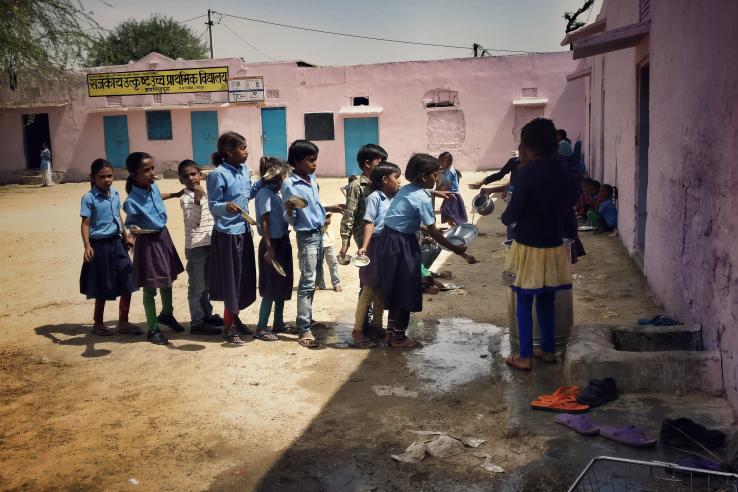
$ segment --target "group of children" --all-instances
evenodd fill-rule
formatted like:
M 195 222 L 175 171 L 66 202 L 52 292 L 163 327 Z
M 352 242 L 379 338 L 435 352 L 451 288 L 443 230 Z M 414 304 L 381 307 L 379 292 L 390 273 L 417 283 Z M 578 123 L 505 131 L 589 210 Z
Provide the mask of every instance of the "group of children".
M 585 176 L 581 181 L 581 194 L 575 210 L 578 219 L 585 221 L 589 225 L 603 231 L 608 232 L 613 231 L 617 226 L 617 208 L 616 204 L 617 194 L 617 189 L 609 184 L 601 184 L 597 181 Z
M 296 329 L 300 345 L 310 348 L 319 346 L 311 330 L 318 325 L 312 318 L 312 305 L 326 248 L 324 235 L 332 213 L 342 213 L 340 257 L 345 257 L 352 235 L 356 242 L 359 256 L 367 256 L 371 262 L 360 270 L 361 288 L 352 344 L 362 347 L 374 346 L 381 337 L 391 346 L 412 347 L 418 344 L 405 335 L 411 313 L 422 309 L 420 231 L 472 263 L 463 246 L 450 244 L 434 226 L 435 219 L 429 190 L 435 187 L 442 168 L 440 160 L 424 153 L 412 156 L 404 173 L 410 184 L 400 187 L 400 167 L 388 162 L 385 150 L 369 143 L 356 156 L 364 173 L 348 187 L 346 205 L 323 206 L 316 172 L 319 148 L 309 140 L 296 140 L 289 148 L 287 165 L 275 157 L 263 157 L 258 168 L 262 178 L 253 183 L 246 162 L 248 151 L 244 137 L 232 131 L 220 135 L 212 161 L 215 166 L 203 188 L 201 170 L 193 160 L 182 161 L 177 170 L 184 189 L 175 193 L 162 193 L 155 183 L 155 159 L 143 152 L 133 152 L 126 160 L 128 197 L 122 205 L 118 192 L 112 187 L 113 167 L 106 159 L 95 159 L 90 170 L 91 190 L 82 197 L 81 209 L 84 261 L 80 278 L 80 292 L 95 301 L 93 334 L 105 336 L 114 334 L 103 323 L 105 301 L 120 298 L 117 331 L 136 336 L 143 332 L 127 320 L 132 292 L 142 288 L 148 340 L 155 344 L 168 344 L 160 324 L 180 333 L 184 328 L 173 315 L 172 283 L 184 269 L 166 226 L 167 216 L 164 200 L 179 197 L 184 217 L 191 333 L 206 335 L 223 334 L 227 344 L 241 344 L 250 331 L 239 319 L 239 312 L 255 302 L 257 289 L 262 299 L 254 337 L 266 341 L 277 341 L 276 332 L 291 330 L 284 320 L 284 303 L 292 297 L 293 272 L 290 228 L 295 232 L 300 276 L 297 289 Z M 261 236 L 257 260 L 254 256 L 253 223 Z M 212 300 L 224 302 L 224 317 L 213 314 Z M 382 327 L 382 310 L 389 309 L 388 330 Z M 249 214 L 249 202 L 255 198 L 255 220 Z M 158 289 L 162 309 L 157 313 L 155 301 Z M 439 190 L 436 194 L 448 200 L 451 194 Z M 340 283 L 334 275 L 333 287 L 340 291 Z M 129 258 L 128 249 L 133 248 L 133 261 Z M 120 210 L 127 212 L 124 222 Z

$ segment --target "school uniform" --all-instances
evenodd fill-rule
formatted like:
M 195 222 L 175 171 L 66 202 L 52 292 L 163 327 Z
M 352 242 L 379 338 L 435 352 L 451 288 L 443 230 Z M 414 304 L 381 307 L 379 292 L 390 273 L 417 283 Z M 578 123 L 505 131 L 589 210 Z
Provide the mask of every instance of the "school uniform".
M 223 161 L 207 178 L 207 191 L 210 209 L 215 221 L 211 239 L 211 255 L 208 267 L 208 285 L 211 299 L 224 302 L 225 309 L 234 315 L 251 305 L 256 300 L 256 268 L 251 228 L 239 213 L 232 214 L 227 211 L 227 204 L 232 201 L 248 214 L 248 202 L 255 196 L 257 189 L 251 182 L 250 171 L 245 164 L 235 166 Z
M 293 273 L 292 250 L 289 234 L 289 227 L 283 216 L 284 211 L 278 189 L 271 186 L 266 186 L 257 192 L 255 200 L 256 218 L 260 225 L 263 214 L 269 214 L 269 236 L 274 254 L 274 258 L 284 269 L 286 276 L 279 275 L 271 263 L 267 263 L 264 259 L 267 249 L 264 239 L 260 240 L 258 254 L 259 279 L 258 283 L 259 295 L 263 298 L 279 301 L 291 300 L 293 284 Z M 262 236 L 264 231 L 258 230 Z
M 441 184 L 449 186 L 448 191 L 455 193 L 454 197 L 444 199 L 440 207 L 441 217 L 441 221 L 445 223 L 451 220 L 457 225 L 467 223 L 468 217 L 465 208 L 465 204 L 459 192 L 459 186 L 458 175 L 453 167 L 449 167 L 443 171 L 443 175 Z
M 384 227 L 376 238 L 376 256 L 381 259 L 379 263 L 379 283 L 386 309 L 390 311 L 390 323 L 398 338 L 402 338 L 409 322 L 409 313 L 422 311 L 421 258 L 420 245 L 416 235 L 422 226 L 428 226 L 436 223 L 431 200 L 426 190 L 414 182 L 402 187 L 392 200 L 384 218 Z
M 296 233 L 300 271 L 300 278 L 297 291 L 297 327 L 299 332 L 303 333 L 311 329 L 312 319 L 312 303 L 316 286 L 317 270 L 322 263 L 323 255 L 323 235 L 322 231 L 325 221 L 326 212 L 320 201 L 319 187 L 316 176 L 312 174 L 308 176 L 307 181 L 292 171 L 283 182 L 281 189 L 281 196 L 283 205 L 290 197 L 298 196 L 307 201 L 307 207 L 300 209 L 295 209 L 289 214 L 286 209 L 284 215 L 286 221 L 292 226 Z
M 142 229 L 157 231 L 153 233 L 141 234 L 137 236 L 134 249 L 133 270 L 134 283 L 137 287 L 152 288 L 167 288 L 171 286 L 178 275 L 185 270 L 166 226 L 167 218 L 167 212 L 159 190 L 157 184 L 151 184 L 150 190 L 133 185 L 130 193 L 124 203 L 123 208 L 126 213 L 126 226 L 136 225 Z
M 210 254 L 211 236 L 214 220 L 210 212 L 206 194 L 201 198 L 199 204 L 195 202 L 195 192 L 185 187 L 179 201 L 183 211 L 185 239 L 185 256 L 187 260 L 186 270 L 188 274 L 188 301 L 191 317 L 191 326 L 198 326 L 203 324 L 207 318 L 212 315 L 213 307 L 211 303 L 206 280 L 208 262 Z
M 91 190 L 84 194 L 81 200 L 80 216 L 90 219 L 89 232 L 90 244 L 95 254 L 90 262 L 83 262 L 80 277 L 80 293 L 86 295 L 88 299 L 112 300 L 138 290 L 133 281 L 133 267 L 121 234 L 123 227 L 120 221 L 121 202 L 119 192 L 112 188 L 107 194 L 94 185 Z

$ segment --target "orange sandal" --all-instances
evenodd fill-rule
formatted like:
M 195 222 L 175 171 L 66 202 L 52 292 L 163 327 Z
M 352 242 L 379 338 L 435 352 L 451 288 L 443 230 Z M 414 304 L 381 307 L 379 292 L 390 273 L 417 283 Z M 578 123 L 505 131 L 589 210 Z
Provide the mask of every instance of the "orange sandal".
M 565 386 L 558 388 L 552 395 L 541 395 L 534 401 L 529 404 L 533 409 L 556 412 L 575 413 L 584 413 L 589 409 L 589 405 L 583 405 L 576 402 L 576 397 L 581 391 L 579 387 L 575 386 Z

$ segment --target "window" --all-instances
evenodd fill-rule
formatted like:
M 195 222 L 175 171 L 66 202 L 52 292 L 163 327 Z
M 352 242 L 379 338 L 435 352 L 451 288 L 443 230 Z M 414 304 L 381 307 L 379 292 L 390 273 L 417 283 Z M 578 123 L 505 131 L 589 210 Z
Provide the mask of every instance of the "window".
M 151 140 L 172 140 L 171 111 L 146 111 L 146 120 L 148 139 Z
M 122 96 L 106 96 L 106 106 L 111 107 L 113 107 L 122 106 Z
M 533 98 L 538 97 L 538 91 L 537 87 L 523 87 L 522 90 L 522 96 L 525 97 L 529 97 Z
M 197 104 L 203 104 L 210 103 L 211 101 L 211 93 L 209 92 L 198 92 L 194 94 L 194 103 Z
M 438 88 L 427 91 L 422 100 L 423 105 L 427 108 L 442 107 L 459 106 L 458 91 L 442 88 Z
M 334 128 L 333 113 L 307 113 L 304 115 L 305 131 L 305 139 L 317 141 L 324 140 L 334 140 Z
M 352 105 L 355 106 L 367 106 L 369 105 L 369 101 L 368 97 L 356 97 L 352 98 Z
M 156 93 L 158 94 L 153 94 L 153 103 L 156 104 L 161 104 L 162 102 L 162 94 L 160 93 Z

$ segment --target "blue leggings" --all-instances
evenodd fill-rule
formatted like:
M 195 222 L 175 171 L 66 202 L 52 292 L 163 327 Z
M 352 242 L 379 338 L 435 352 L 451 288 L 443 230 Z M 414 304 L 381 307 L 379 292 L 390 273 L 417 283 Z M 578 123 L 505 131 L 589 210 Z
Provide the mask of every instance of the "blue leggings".
M 537 294 L 532 294 L 517 292 L 517 299 L 516 312 L 518 325 L 520 348 L 520 356 L 524 358 L 528 358 L 532 356 L 533 348 L 533 322 L 532 309 L 535 295 L 536 301 L 536 313 L 540 330 L 541 342 L 541 349 L 545 352 L 553 353 L 555 350 L 555 317 L 554 304 L 555 292 L 545 292 Z

